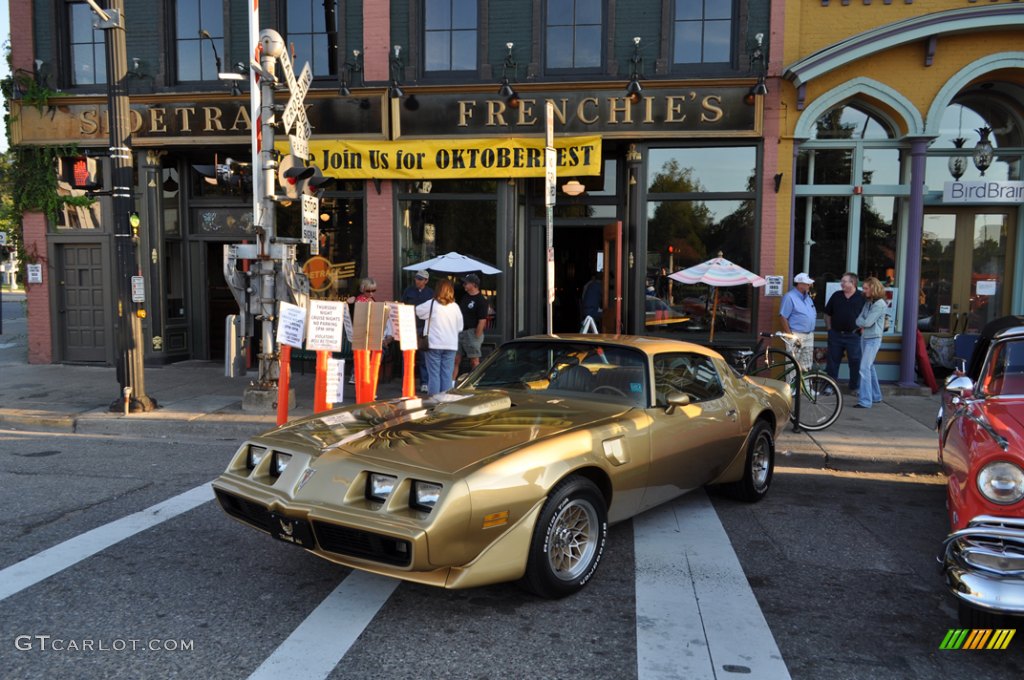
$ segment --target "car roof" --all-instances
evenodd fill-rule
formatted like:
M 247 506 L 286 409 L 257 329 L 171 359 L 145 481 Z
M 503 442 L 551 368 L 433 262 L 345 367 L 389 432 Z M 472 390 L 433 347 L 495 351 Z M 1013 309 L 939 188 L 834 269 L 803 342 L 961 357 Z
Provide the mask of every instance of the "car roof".
M 666 352 L 692 352 L 712 356 L 720 356 L 718 352 L 708 347 L 698 344 L 669 338 L 645 336 L 610 334 L 576 334 L 541 335 L 529 336 L 508 342 L 525 341 L 541 341 L 552 342 L 563 341 L 576 343 L 581 342 L 593 344 L 611 345 L 634 348 L 650 355 Z

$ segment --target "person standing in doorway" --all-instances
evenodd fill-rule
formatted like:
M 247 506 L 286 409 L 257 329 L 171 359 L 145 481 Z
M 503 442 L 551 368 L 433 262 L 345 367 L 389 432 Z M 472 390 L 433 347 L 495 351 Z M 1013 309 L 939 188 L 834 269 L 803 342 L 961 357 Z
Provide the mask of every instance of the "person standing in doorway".
M 802 272 L 793 277 L 794 286 L 783 298 L 780 309 L 780 321 L 783 332 L 796 335 L 800 342 L 800 347 L 796 351 L 796 358 L 802 370 L 809 371 L 813 362 L 813 333 L 816 321 L 816 311 L 810 290 L 815 281 L 806 273 Z
M 480 279 L 476 274 L 470 273 L 463 277 L 462 282 L 465 293 L 459 303 L 463 317 L 463 329 L 459 336 L 459 343 L 451 376 L 453 381 L 457 378 L 460 364 L 463 356 L 470 360 L 471 370 L 479 365 L 482 345 L 489 309 L 487 299 L 480 291 Z
M 462 329 L 463 315 L 458 305 L 454 303 L 454 289 L 450 281 L 443 279 L 438 282 L 436 293 L 433 298 L 416 306 L 416 316 L 424 321 L 429 348 L 426 353 L 426 362 L 428 374 L 427 385 L 427 392 L 432 395 L 447 391 L 451 386 L 451 375 L 454 369 L 456 352 L 459 345 L 459 334 Z
M 880 281 L 874 277 L 868 277 L 863 284 L 864 305 L 855 322 L 861 330 L 862 354 L 860 369 L 860 377 L 857 408 L 869 408 L 883 400 L 875 366 L 875 360 L 881 345 L 885 313 L 887 308 L 885 300 L 885 291 Z
M 595 271 L 590 279 L 584 286 L 582 290 L 581 301 L 581 323 L 585 321 L 588 316 L 592 318 L 597 328 L 601 328 L 602 312 L 602 301 L 603 293 L 602 272 Z
M 828 332 L 826 369 L 829 376 L 838 381 L 839 368 L 845 352 L 849 369 L 849 390 L 854 393 L 858 391 L 861 357 L 861 345 L 860 330 L 856 324 L 856 319 L 864 305 L 864 297 L 858 289 L 858 278 L 855 273 L 847 272 L 842 277 L 840 283 L 841 289 L 831 295 L 824 309 L 824 319 Z
M 413 283 L 402 292 L 401 302 L 415 307 L 434 298 L 434 291 L 428 286 L 429 280 L 429 273 L 425 270 L 418 270 L 415 275 Z M 428 374 L 426 364 L 426 351 L 418 350 L 416 354 L 416 371 L 420 381 L 420 392 L 428 392 Z M 423 337 L 424 333 L 425 321 L 417 318 L 417 338 Z

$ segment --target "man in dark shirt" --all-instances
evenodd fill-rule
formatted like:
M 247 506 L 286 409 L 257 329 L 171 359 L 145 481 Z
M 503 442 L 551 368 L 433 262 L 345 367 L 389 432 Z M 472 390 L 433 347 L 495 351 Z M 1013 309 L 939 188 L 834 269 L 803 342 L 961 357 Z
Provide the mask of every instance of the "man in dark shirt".
M 863 308 L 865 300 L 862 293 L 858 289 L 858 278 L 855 273 L 847 272 L 840 278 L 841 289 L 832 294 L 824 309 L 824 320 L 828 330 L 826 370 L 829 376 L 838 381 L 838 373 L 845 351 L 849 366 L 849 388 L 853 393 L 859 389 L 859 373 L 861 358 L 861 338 L 855 320 Z
M 476 274 L 470 273 L 463 277 L 462 282 L 465 293 L 459 301 L 459 305 L 463 316 L 463 329 L 459 335 L 459 347 L 456 354 L 453 380 L 457 379 L 462 356 L 469 358 L 471 368 L 475 368 L 479 365 L 483 338 L 488 316 L 489 306 L 486 297 L 480 293 L 480 279 Z
M 413 285 L 408 286 L 403 292 L 401 302 L 415 306 L 432 299 L 435 292 L 427 285 L 429 281 L 429 273 L 425 270 L 418 270 L 415 276 Z M 425 352 L 420 350 L 416 354 L 416 372 L 420 379 L 421 391 L 426 392 L 427 380 L 426 358 Z M 423 335 L 425 324 L 424 320 L 417 318 L 416 323 L 418 337 Z

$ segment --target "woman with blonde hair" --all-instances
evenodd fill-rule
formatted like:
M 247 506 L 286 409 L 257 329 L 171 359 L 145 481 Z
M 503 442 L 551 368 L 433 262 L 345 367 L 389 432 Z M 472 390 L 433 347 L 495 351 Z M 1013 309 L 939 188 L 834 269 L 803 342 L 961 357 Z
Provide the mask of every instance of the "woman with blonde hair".
M 454 287 L 449 279 L 442 279 L 436 287 L 433 299 L 415 306 L 417 317 L 425 320 L 424 334 L 428 339 L 428 349 L 426 353 L 428 394 L 435 394 L 446 391 L 452 386 L 451 378 L 454 368 L 454 360 L 458 345 L 459 334 L 463 328 L 463 317 L 459 305 L 454 303 Z
M 885 300 L 885 291 L 880 281 L 875 277 L 868 277 L 863 282 L 862 288 L 866 303 L 854 323 L 861 329 L 861 342 L 862 354 L 860 366 L 860 375 L 858 401 L 854 408 L 871 408 L 873 404 L 882 402 L 882 396 L 876 370 L 874 364 L 882 341 L 884 319 L 887 306 Z

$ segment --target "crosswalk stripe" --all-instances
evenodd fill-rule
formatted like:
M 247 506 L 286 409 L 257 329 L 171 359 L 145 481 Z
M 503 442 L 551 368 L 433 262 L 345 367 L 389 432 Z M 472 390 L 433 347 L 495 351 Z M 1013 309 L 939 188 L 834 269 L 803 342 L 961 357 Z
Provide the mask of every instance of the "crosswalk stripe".
M 125 539 L 177 516 L 213 499 L 213 492 L 209 482 L 141 511 L 101 526 L 74 537 L 3 569 L 0 573 L 0 601 L 5 599 Z
M 250 676 L 248 680 L 269 680 L 299 678 L 310 680 L 327 677 L 398 586 L 398 580 L 354 570 L 335 589 Z
M 634 518 L 638 680 L 667 680 L 671 678 L 714 679 L 733 672 L 767 680 L 787 680 L 791 677 L 725 531 L 705 492 L 695 491 L 674 502 L 654 509 Z

